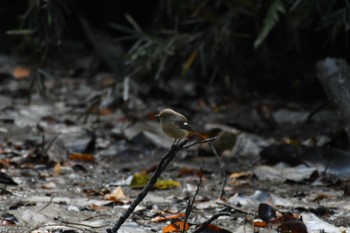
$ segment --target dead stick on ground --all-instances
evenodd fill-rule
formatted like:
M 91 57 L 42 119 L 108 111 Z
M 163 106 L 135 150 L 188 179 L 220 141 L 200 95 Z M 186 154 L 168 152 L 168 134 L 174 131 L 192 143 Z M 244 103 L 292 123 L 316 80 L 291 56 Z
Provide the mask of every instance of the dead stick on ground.
M 146 185 L 131 204 L 127 210 L 120 217 L 116 223 L 112 228 L 108 229 L 107 230 L 108 233 L 117 233 L 120 227 L 131 214 L 138 205 L 145 197 L 150 190 L 154 185 L 161 174 L 172 160 L 174 158 L 178 151 L 185 149 L 188 149 L 189 147 L 199 143 L 213 142 L 212 141 L 216 140 L 216 137 L 212 138 L 211 138 L 195 143 L 193 143 L 188 146 L 184 147 L 184 145 L 188 143 L 188 140 L 185 140 L 178 144 L 172 146 L 168 153 L 162 156 L 162 157 L 155 171 L 150 179 Z
M 216 157 L 217 160 L 220 168 L 221 178 L 222 178 L 221 182 L 222 182 L 220 191 L 218 197 L 218 199 L 221 199 L 224 194 L 224 188 L 226 184 L 227 180 L 227 176 L 224 167 L 225 167 L 225 163 L 224 163 L 219 155 L 216 150 L 212 142 L 209 142 L 209 145 L 212 151 Z
M 192 199 L 193 200 L 189 200 L 188 203 L 185 214 L 184 226 L 182 230 L 182 233 L 186 232 L 185 227 L 187 224 L 188 219 L 190 214 L 191 214 L 196 197 L 198 195 L 200 187 L 203 180 L 201 175 L 198 183 L 196 181 L 197 187 L 195 193 Z M 204 161 L 203 164 L 200 169 L 202 173 L 204 170 Z
M 206 221 L 201 224 L 193 233 L 197 233 L 204 232 L 203 230 L 207 228 L 210 223 L 215 220 L 222 216 L 229 216 L 233 215 L 229 212 L 220 212 L 214 215 Z
M 256 213 L 255 212 L 251 212 L 242 208 L 241 208 L 227 204 L 223 203 L 219 203 L 219 202 L 216 204 L 221 205 L 227 207 L 236 211 L 242 213 L 250 215 L 256 215 Z

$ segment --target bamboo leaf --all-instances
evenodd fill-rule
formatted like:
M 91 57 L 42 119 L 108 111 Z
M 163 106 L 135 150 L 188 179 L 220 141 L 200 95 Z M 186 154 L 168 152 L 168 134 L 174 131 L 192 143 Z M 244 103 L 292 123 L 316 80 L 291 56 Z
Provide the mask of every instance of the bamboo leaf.
M 191 67 L 195 60 L 196 60 L 197 56 L 197 52 L 195 51 L 193 51 L 188 58 L 184 65 L 183 64 L 181 75 L 184 76 Z
M 259 47 L 279 20 L 279 13 L 285 13 L 286 11 L 283 3 L 282 0 L 275 0 L 268 9 L 266 17 L 265 17 L 263 26 L 257 38 L 254 43 L 254 47 L 255 49 Z

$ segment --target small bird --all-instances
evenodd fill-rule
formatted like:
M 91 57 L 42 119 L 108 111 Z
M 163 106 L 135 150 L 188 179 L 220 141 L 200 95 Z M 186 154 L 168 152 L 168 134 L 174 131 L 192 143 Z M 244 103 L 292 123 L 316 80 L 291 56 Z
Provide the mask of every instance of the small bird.
M 160 111 L 160 112 L 156 117 L 160 118 L 160 123 L 164 134 L 171 138 L 175 139 L 173 145 L 180 142 L 182 138 L 183 139 L 186 138 L 190 135 L 193 134 L 197 134 L 203 138 L 207 139 L 206 138 L 194 130 L 188 123 L 188 122 L 187 118 L 183 115 L 171 109 L 167 108 Z

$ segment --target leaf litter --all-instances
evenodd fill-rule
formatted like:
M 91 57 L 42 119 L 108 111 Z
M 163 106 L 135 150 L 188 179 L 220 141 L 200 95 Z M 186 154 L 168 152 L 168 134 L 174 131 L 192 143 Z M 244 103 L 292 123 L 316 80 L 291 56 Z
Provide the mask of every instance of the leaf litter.
M 224 169 L 229 178 L 223 189 L 224 195 L 217 199 L 223 185 L 219 165 L 208 145 L 198 145 L 180 153 L 162 176 L 162 180 L 169 182 L 156 187 L 136 209 L 131 218 L 121 227 L 120 232 L 165 232 L 176 231 L 184 227 L 192 233 L 203 223 L 214 216 L 213 222 L 203 232 L 253 232 L 258 229 L 262 232 L 274 232 L 278 230 L 294 232 L 305 232 L 304 224 L 308 232 L 350 232 L 350 210 L 348 190 L 347 152 L 326 148 L 337 136 L 341 123 L 327 109 L 306 126 L 304 121 L 310 109 L 302 106 L 266 108 L 266 105 L 227 103 L 223 106 L 209 106 L 196 99 L 184 105 L 151 99 L 152 93 L 146 98 L 141 98 L 143 89 L 138 86 L 125 101 L 125 92 L 119 92 L 120 98 L 99 90 L 84 79 L 62 78 L 63 86 L 53 85 L 54 80 L 46 80 L 50 98 L 44 99 L 34 92 L 31 105 L 27 104 L 25 95 L 17 94 L 27 84 L 24 77 L 7 81 L 2 88 L 0 119 L 0 169 L 0 207 L 1 213 L 0 232 L 52 232 L 56 231 L 89 232 L 105 232 L 128 206 L 139 191 L 130 186 L 131 178 L 139 172 L 151 173 L 162 155 L 168 150 L 172 142 L 161 133 L 159 124 L 153 116 L 163 107 L 177 107 L 194 122 L 193 126 L 203 134 L 220 137 L 214 144 L 225 163 Z M 263 204 L 270 205 L 268 209 L 299 216 L 286 221 L 270 223 L 270 219 L 259 216 L 259 207 Z M 187 221 L 183 223 L 183 214 L 198 187 L 196 181 L 203 179 Z M 277 149 L 267 156 L 266 151 L 272 147 L 282 147 L 286 145 L 295 148 L 291 150 Z M 185 93 L 176 93 L 180 96 L 185 96 L 192 91 L 187 89 Z M 327 116 L 332 116 L 333 121 L 327 125 Z M 178 219 L 166 218 L 178 214 Z M 151 221 L 161 217 L 165 221 Z M 263 227 L 257 221 L 266 222 Z

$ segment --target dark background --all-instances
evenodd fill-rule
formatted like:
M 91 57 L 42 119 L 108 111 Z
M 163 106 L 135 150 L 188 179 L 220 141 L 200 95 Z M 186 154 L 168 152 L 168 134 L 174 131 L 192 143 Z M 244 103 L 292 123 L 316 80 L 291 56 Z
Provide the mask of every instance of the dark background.
M 134 80 L 161 83 L 166 82 L 179 76 L 186 76 L 188 80 L 194 81 L 198 87 L 196 95 L 200 95 L 208 84 L 222 87 L 226 92 L 236 96 L 269 95 L 290 99 L 299 99 L 303 101 L 312 101 L 325 98 L 317 79 L 314 66 L 317 61 L 328 56 L 349 59 L 349 1 L 289 1 L 285 0 L 257 1 L 242 0 L 238 1 L 187 1 L 183 2 L 173 1 L 114 1 L 110 0 L 96 1 L 89 0 L 61 1 L 57 0 L 37 1 L 2 0 L 0 6 L 0 49 L 2 53 L 19 57 L 27 57 L 26 62 L 33 63 L 41 67 L 48 66 L 48 61 L 69 64 L 69 54 L 76 55 L 90 53 L 97 54 L 101 61 L 95 69 L 111 71 L 121 76 L 131 73 Z M 254 48 L 254 43 L 261 34 L 267 24 L 266 36 L 258 47 Z M 126 14 L 130 15 L 136 24 L 143 30 L 140 34 L 126 18 Z M 111 46 L 121 52 L 112 56 L 105 55 L 104 50 L 109 51 Z M 15 32 L 24 29 L 34 30 L 31 34 L 16 33 L 8 34 L 9 30 Z M 196 56 L 185 71 L 183 67 L 195 51 Z M 272 11 L 277 6 L 283 6 L 283 11 Z M 146 37 L 152 45 L 145 49 Z M 82 25 L 82 20 L 87 22 L 88 29 Z M 165 66 L 160 73 L 158 69 L 161 65 Z M 131 60 L 130 49 L 135 57 Z M 154 78 L 157 71 L 160 78 Z M 167 47 L 172 40 L 171 49 Z M 135 47 L 137 40 L 141 42 Z

